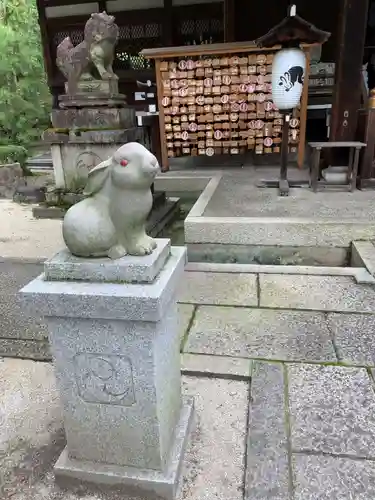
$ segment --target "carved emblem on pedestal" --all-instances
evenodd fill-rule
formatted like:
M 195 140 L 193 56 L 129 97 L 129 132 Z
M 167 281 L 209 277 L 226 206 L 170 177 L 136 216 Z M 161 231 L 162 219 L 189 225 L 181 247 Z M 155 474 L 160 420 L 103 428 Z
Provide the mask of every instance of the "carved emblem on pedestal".
M 86 403 L 92 403 L 125 406 L 131 406 L 136 402 L 134 392 L 134 385 L 131 362 L 129 358 L 124 356 L 110 355 L 91 353 L 77 353 L 73 359 L 76 381 L 79 395 Z

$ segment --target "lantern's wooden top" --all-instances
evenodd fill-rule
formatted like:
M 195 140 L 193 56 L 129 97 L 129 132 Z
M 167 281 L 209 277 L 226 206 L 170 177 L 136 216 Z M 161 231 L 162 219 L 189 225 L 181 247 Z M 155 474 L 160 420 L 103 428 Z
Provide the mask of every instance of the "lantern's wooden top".
M 209 55 L 230 54 L 267 51 L 272 50 L 277 50 L 281 48 L 279 44 L 274 47 L 261 48 L 253 41 L 244 42 L 220 43 L 213 44 L 191 45 L 187 46 L 155 48 L 142 50 L 140 53 L 143 57 L 150 59 L 173 58 L 178 57 Z
M 276 45 L 285 45 L 290 43 L 314 45 L 325 43 L 331 35 L 331 33 L 318 29 L 317 27 L 297 15 L 289 15 L 273 28 L 266 34 L 254 41 L 258 47 L 263 48 L 272 47 Z

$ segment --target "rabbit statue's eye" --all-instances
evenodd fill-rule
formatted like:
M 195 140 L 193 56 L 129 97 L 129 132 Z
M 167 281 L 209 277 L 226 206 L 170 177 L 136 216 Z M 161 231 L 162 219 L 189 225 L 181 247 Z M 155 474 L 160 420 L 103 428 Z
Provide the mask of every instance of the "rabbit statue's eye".
M 124 166 L 124 167 L 128 165 L 128 161 L 126 160 L 121 160 L 120 164 L 122 165 L 120 166 Z

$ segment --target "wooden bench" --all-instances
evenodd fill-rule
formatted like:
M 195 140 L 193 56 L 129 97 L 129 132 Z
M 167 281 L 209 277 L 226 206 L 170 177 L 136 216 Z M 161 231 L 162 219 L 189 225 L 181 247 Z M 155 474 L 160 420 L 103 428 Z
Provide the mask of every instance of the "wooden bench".
M 353 191 L 356 187 L 360 150 L 367 145 L 361 142 L 312 142 L 308 144 L 312 149 L 312 161 L 310 167 L 310 187 L 316 192 L 319 185 L 326 186 L 332 186 L 334 185 L 324 180 L 319 180 L 320 172 L 320 158 L 322 149 L 335 148 L 350 148 L 349 163 L 348 168 L 347 183 L 339 184 L 334 184 L 338 186 L 348 186 L 349 191 Z

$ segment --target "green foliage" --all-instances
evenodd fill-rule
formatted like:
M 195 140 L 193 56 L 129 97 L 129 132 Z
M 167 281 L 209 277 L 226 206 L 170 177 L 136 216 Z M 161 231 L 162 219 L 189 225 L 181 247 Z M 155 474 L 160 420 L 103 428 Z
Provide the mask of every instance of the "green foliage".
M 0 148 L 0 164 L 12 163 L 17 162 L 22 166 L 24 166 L 26 162 L 27 158 L 27 151 L 24 147 L 20 146 L 12 145 L 2 145 Z
M 27 147 L 32 142 L 40 139 L 41 131 L 48 126 L 51 99 L 46 81 L 35 0 L 0 0 L 0 144 L 6 145 L 11 144 L 21 145 Z

